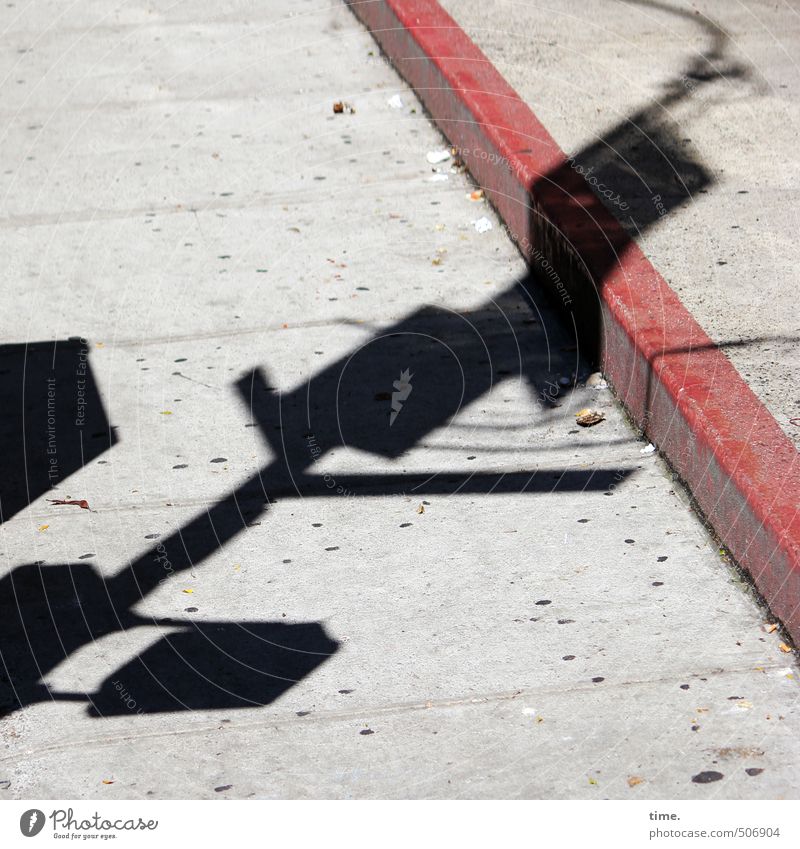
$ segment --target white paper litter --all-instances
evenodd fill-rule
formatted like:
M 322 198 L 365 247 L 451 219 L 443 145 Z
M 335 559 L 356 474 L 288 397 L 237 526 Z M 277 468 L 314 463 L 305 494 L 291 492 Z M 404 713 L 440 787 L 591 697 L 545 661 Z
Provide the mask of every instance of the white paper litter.
M 484 233 L 491 230 L 493 227 L 491 220 L 484 216 L 472 222 L 475 229 L 478 233 Z
M 393 109 L 403 109 L 404 105 L 402 99 L 399 94 L 394 94 L 387 102 L 388 106 Z
M 640 454 L 647 455 L 654 453 L 656 451 L 656 447 L 650 442 L 648 445 L 640 450 Z
M 426 156 L 428 163 L 433 164 L 439 164 L 445 162 L 451 158 L 450 150 L 443 149 L 445 150 L 433 151 L 428 152 Z

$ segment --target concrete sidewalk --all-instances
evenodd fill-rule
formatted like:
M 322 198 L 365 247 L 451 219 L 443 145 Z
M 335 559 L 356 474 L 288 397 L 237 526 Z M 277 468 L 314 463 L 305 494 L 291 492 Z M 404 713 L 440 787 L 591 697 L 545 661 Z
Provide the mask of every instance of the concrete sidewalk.
M 589 369 L 535 287 L 493 213 L 449 162 L 430 164 L 427 155 L 445 146 L 417 103 L 346 9 L 299 4 L 290 18 L 279 7 L 130 5 L 108 17 L 101 4 L 85 5 L 61 21 L 58 8 L 37 2 L 3 24 L 5 287 L 2 396 L 17 438 L 47 439 L 51 408 L 30 407 L 50 386 L 52 346 L 20 356 L 20 343 L 84 338 L 54 355 L 88 359 L 87 428 L 55 410 L 56 492 L 29 481 L 32 505 L 3 501 L 0 643 L 8 675 L 0 680 L 0 793 L 7 798 L 439 797 L 694 798 L 797 797 L 800 718 L 796 668 L 750 592 L 720 555 L 659 459 L 648 453 L 606 391 L 583 385 Z M 606 415 L 594 428 L 578 428 L 574 413 L 590 405 Z M 46 499 L 87 500 L 92 512 Z M 55 387 L 78 388 L 68 373 Z
M 800 326 L 795 289 L 800 250 L 797 239 L 800 171 L 797 149 L 800 126 L 800 16 L 787 4 L 709 0 L 700 3 L 599 0 L 578 4 L 563 0 L 542 4 L 468 0 L 443 0 L 443 5 L 538 116 L 562 148 L 584 170 L 606 202 L 693 315 L 725 353 L 794 443 L 800 447 L 800 396 L 796 372 Z

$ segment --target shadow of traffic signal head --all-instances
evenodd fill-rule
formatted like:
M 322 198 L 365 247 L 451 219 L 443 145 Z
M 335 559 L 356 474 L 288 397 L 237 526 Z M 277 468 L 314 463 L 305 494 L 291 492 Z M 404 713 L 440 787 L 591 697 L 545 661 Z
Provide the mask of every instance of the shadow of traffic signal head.
M 438 428 L 447 427 L 460 410 L 490 392 L 502 379 L 523 377 L 535 387 L 570 369 L 563 354 L 554 353 L 544 329 L 534 319 L 526 279 L 475 309 L 458 312 L 428 305 L 384 330 L 378 330 L 368 340 L 289 393 L 279 393 L 258 369 L 239 380 L 238 388 L 274 453 L 295 471 L 307 467 L 314 460 L 313 447 L 322 452 L 344 445 L 391 459 L 402 456 Z
M 275 622 L 206 622 L 186 624 L 182 629 L 167 634 L 104 681 L 99 692 L 92 696 L 92 706 L 87 709 L 91 716 L 106 716 L 193 710 L 250 708 L 268 705 L 313 671 L 337 651 L 340 643 L 328 637 L 320 623 L 290 624 Z
M 0 477 L 0 522 L 6 521 L 114 445 L 117 440 L 108 422 L 89 361 L 89 348 L 86 340 L 71 339 L 25 344 L 0 345 L 0 401 L 4 410 L 0 422 L 0 441 L 3 447 L 2 473 Z

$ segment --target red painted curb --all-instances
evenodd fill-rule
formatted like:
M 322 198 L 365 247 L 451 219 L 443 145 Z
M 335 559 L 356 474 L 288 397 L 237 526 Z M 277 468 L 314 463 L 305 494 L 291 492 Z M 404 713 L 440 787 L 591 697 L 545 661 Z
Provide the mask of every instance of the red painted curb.
M 412 87 L 486 193 L 534 271 L 546 258 L 560 279 L 540 273 L 541 282 L 554 288 L 586 332 L 599 312 L 602 366 L 629 412 L 688 485 L 701 509 L 739 564 L 749 572 L 775 614 L 783 621 L 796 643 L 800 643 L 800 524 L 795 491 L 799 453 L 719 348 L 710 339 L 615 218 L 596 197 L 537 118 L 473 42 L 435 0 L 345 0 Z

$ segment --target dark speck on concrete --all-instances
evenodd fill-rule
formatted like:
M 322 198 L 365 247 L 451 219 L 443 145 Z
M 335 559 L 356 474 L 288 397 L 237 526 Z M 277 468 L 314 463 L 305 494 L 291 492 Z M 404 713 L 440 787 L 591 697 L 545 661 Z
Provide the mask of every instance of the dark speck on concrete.
M 562 657 L 562 660 L 569 661 L 574 660 L 576 656 L 572 655 L 567 655 Z
M 373 730 L 369 729 L 362 729 L 359 733 L 364 736 L 369 735 L 371 735 L 375 733 Z
M 661 556 L 657 557 L 657 562 L 664 562 L 669 558 L 666 556 Z
M 296 712 L 296 715 L 300 717 L 306 716 L 310 714 L 310 711 L 305 711 L 301 710 Z
M 680 687 L 680 689 L 684 690 L 688 690 L 690 689 L 690 685 L 688 684 L 681 684 Z
M 187 607 L 186 609 L 185 607 L 185 612 L 191 613 L 199 611 L 197 607 Z
M 233 786 L 232 784 L 228 784 L 226 785 L 222 785 L 214 788 L 214 792 L 218 792 L 217 793 L 226 791 L 232 788 Z
M 763 768 L 758 768 L 752 767 L 754 768 L 748 768 L 744 770 L 748 776 L 756 776 L 760 774 L 764 771 Z
M 663 586 L 663 583 L 665 582 L 658 581 L 654 581 L 653 583 L 652 581 L 652 586 L 656 587 Z
M 691 731 L 695 732 L 699 730 L 699 725 L 692 725 L 691 727 Z
M 605 678 L 601 676 L 596 676 L 591 679 L 593 683 L 599 683 L 605 680 Z
M 703 771 L 692 777 L 692 782 L 700 784 L 711 783 L 720 780 L 724 777 L 722 773 L 715 771 Z
M 312 527 L 318 528 L 323 526 L 322 523 L 312 523 Z
M 578 523 L 587 523 L 591 520 L 584 518 L 580 519 L 577 519 Z
M 282 562 L 284 564 L 288 564 L 292 562 L 292 560 L 290 559 L 283 559 Z
M 408 522 L 398 525 L 400 526 L 398 527 L 404 528 L 412 526 L 412 523 Z
M 154 539 L 158 539 L 161 535 L 156 533 L 155 534 L 151 534 L 145 535 L 145 537 L 143 538 L 150 540 Z
M 354 690 L 352 689 L 340 689 L 338 692 L 341 694 L 350 694 L 354 692 Z
M 543 606 L 548 605 L 552 603 L 551 600 L 547 599 L 543 599 L 538 601 L 534 604 L 541 606 Z
M 625 539 L 625 543 L 628 544 L 634 544 L 636 540 L 632 539 Z
M 227 458 L 222 457 L 218 457 L 210 460 L 211 463 L 220 463 L 227 462 Z
M 78 559 L 82 560 L 84 559 L 88 559 L 93 557 L 96 555 L 93 553 L 85 553 L 87 554 L 80 555 Z
M 188 468 L 188 464 L 178 464 L 171 467 L 174 469 L 181 469 Z
M 339 547 L 337 546 L 333 546 L 329 547 L 327 547 L 326 546 L 325 551 L 334 551 L 339 550 Z
M 175 363 L 186 362 L 187 360 L 187 358 L 185 358 L 181 357 L 174 360 Z
M 570 624 L 574 623 L 575 620 L 569 619 L 559 619 L 558 621 L 557 619 L 557 624 Z
M 476 457 L 475 455 L 471 455 L 467 457 L 467 460 L 472 460 L 476 459 Z

